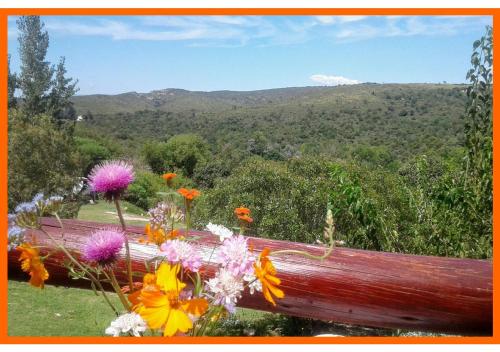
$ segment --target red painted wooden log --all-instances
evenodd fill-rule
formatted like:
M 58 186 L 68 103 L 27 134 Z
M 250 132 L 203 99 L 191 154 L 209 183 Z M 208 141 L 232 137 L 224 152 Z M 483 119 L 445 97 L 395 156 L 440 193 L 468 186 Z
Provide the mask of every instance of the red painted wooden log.
M 251 295 L 245 294 L 239 305 L 243 307 L 282 313 L 289 315 L 368 326 L 454 333 L 469 335 L 492 335 L 492 261 L 397 254 L 340 248 L 336 248 L 330 257 L 322 262 L 291 255 L 272 257 L 282 281 L 282 287 L 286 294 L 285 298 L 277 301 L 277 307 L 273 307 L 259 294 Z M 77 254 L 91 231 L 109 225 L 73 220 L 64 220 L 65 232 L 64 238 L 67 248 Z M 156 246 L 140 244 L 137 240 L 142 232 L 142 228 L 129 227 L 133 272 L 145 272 L 144 261 L 154 255 Z M 60 252 L 48 258 L 46 262 L 50 277 L 47 283 L 69 285 L 77 283 L 69 278 L 63 265 L 64 257 Z M 277 249 L 304 249 L 319 255 L 324 251 L 319 246 L 257 238 L 249 238 L 256 251 L 266 247 Z M 205 232 L 193 231 L 193 235 L 199 236 L 197 243 L 208 258 L 219 238 Z M 61 230 L 55 219 L 45 218 L 42 223 L 45 230 L 61 241 Z M 18 253 L 12 250 L 9 254 L 9 275 L 19 275 Z M 28 236 L 35 235 L 39 244 L 54 247 L 41 231 L 31 231 Z M 205 265 L 206 275 L 212 275 L 214 267 Z M 123 274 L 118 277 L 123 284 L 127 283 Z M 119 262 L 120 269 L 124 269 L 123 257 Z

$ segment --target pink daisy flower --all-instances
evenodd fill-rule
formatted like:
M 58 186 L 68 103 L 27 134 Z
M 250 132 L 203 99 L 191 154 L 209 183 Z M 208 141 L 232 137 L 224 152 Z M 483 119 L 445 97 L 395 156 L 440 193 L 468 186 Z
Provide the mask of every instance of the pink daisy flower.
M 82 254 L 85 261 L 94 262 L 102 266 L 106 266 L 112 264 L 117 259 L 118 255 L 124 244 L 125 240 L 125 235 L 121 230 L 109 228 L 110 229 L 104 229 L 98 230 L 92 234 L 83 248 L 83 252 Z
M 88 182 L 90 189 L 94 192 L 104 193 L 107 200 L 111 200 L 115 196 L 120 195 L 128 186 L 128 185 L 134 181 L 134 173 L 133 168 L 131 165 L 123 161 L 113 160 L 104 162 L 94 167 L 90 173 Z
M 202 264 L 202 259 L 193 246 L 187 242 L 175 239 L 177 240 L 169 240 L 162 244 L 160 248 L 161 253 L 167 260 L 173 264 L 179 263 L 180 262 L 183 267 L 193 272 L 197 272 Z

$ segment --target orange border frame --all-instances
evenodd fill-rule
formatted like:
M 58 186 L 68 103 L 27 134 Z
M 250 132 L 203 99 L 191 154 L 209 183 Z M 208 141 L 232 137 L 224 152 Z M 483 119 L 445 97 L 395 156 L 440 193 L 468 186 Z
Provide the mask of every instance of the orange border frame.
M 500 9 L 451 9 L 441 8 L 427 9 L 415 8 L 399 9 L 395 8 L 383 9 L 355 9 L 299 8 L 293 9 L 271 8 L 267 9 L 259 8 L 181 8 L 177 9 L 155 8 L 150 9 L 138 8 L 123 9 L 105 8 L 101 9 L 91 8 L 66 9 L 60 8 L 44 9 L 32 8 L 30 9 L 0 9 L 0 130 L 0 190 L 0 213 L 3 218 L 0 224 L 0 233 L 7 233 L 6 215 L 7 211 L 7 98 L 7 16 L 12 15 L 170 15 L 372 15 L 478 15 L 493 16 L 493 29 L 494 41 L 500 38 Z M 500 245 L 494 244 L 493 257 L 493 279 L 493 337 L 327 337 L 321 338 L 305 337 L 175 337 L 168 339 L 160 337 L 139 338 L 79 337 L 8 337 L 7 332 L 7 261 L 6 241 L 0 245 L 0 335 L 0 343 L 85 344 L 154 344 L 162 343 L 179 344 L 209 344 L 232 343 L 255 344 L 382 344 L 390 343 L 399 344 L 487 344 L 500 343 L 499 300 L 499 265 Z M 494 157 L 493 168 L 493 203 L 494 209 L 493 220 L 494 238 L 498 241 L 498 230 L 500 215 L 498 208 L 499 197 L 497 192 L 500 179 L 497 163 Z M 498 156 L 500 146 L 499 127 L 494 118 L 493 131 L 493 154 Z M 497 89 L 500 76 L 498 68 L 494 73 L 494 101 L 500 100 L 500 94 Z M 493 103 L 493 116 L 498 118 L 500 111 L 500 104 Z M 494 55 L 494 64 L 499 68 L 500 60 L 498 55 Z

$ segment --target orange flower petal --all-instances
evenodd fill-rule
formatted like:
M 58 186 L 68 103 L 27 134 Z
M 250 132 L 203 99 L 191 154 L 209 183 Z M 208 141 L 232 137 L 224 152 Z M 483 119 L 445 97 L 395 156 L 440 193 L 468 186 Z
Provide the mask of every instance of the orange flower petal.
M 208 303 L 206 299 L 202 298 L 193 298 L 193 299 L 185 301 L 182 302 L 182 307 L 186 312 L 197 316 L 201 316 L 202 315 L 207 311 L 208 307 Z

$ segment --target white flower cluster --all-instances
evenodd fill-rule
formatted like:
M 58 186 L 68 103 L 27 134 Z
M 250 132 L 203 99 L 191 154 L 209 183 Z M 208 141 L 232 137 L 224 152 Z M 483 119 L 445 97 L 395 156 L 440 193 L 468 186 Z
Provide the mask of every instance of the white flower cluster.
M 110 335 L 114 337 L 118 337 L 122 334 L 133 334 L 133 336 L 140 337 L 142 333 L 146 330 L 147 326 L 146 324 L 139 314 L 133 313 L 127 313 L 121 315 L 111 322 L 110 326 L 105 330 L 105 334 Z
M 213 234 L 219 236 L 220 241 L 223 242 L 225 239 L 230 238 L 233 236 L 233 232 L 227 228 L 222 225 L 220 225 L 209 223 L 205 228 Z
M 244 288 L 242 280 L 232 275 L 232 273 L 227 270 L 223 268 L 218 271 L 215 277 L 207 281 L 207 289 L 214 294 L 214 304 L 224 305 L 227 310 L 232 313 L 235 311 L 235 307 L 238 299 L 241 298 L 241 293 Z

